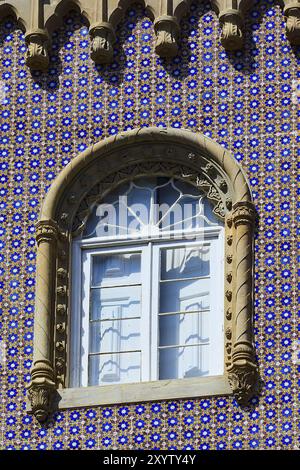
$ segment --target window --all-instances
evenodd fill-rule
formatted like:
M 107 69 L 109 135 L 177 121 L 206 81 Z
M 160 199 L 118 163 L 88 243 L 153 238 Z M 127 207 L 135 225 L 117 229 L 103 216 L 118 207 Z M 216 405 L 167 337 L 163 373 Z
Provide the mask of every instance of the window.
M 129 131 L 102 141 L 86 150 L 62 170 L 47 193 L 36 228 L 37 251 L 36 266 L 36 297 L 34 327 L 34 360 L 28 392 L 28 409 L 42 423 L 53 410 L 121 403 L 234 394 L 239 403 L 246 403 L 255 391 L 257 379 L 252 326 L 253 306 L 253 236 L 255 221 L 255 211 L 247 181 L 242 169 L 228 151 L 204 136 L 183 130 L 146 128 Z
M 73 295 L 72 318 L 72 330 L 73 348 L 70 355 L 71 373 L 70 381 L 72 386 L 100 385 L 218 375 L 223 373 L 223 323 L 224 311 L 223 298 L 224 270 L 223 257 L 224 248 L 222 223 L 213 215 L 209 202 L 196 188 L 175 178 L 160 178 L 134 180 L 118 188 L 94 209 L 81 240 L 74 241 L 73 281 L 76 285 Z

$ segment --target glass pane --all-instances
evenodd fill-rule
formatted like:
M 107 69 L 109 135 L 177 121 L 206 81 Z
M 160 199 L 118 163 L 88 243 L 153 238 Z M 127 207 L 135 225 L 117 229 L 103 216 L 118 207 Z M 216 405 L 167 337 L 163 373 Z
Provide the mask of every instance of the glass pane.
M 141 286 L 127 286 L 125 287 L 116 287 L 96 289 L 91 289 L 91 307 L 90 320 L 96 320 L 111 319 L 131 317 L 140 317 L 141 295 Z
M 160 313 L 173 312 L 201 311 L 199 310 L 209 309 L 210 305 L 209 297 L 210 295 L 210 279 L 197 279 L 195 280 L 189 280 L 165 282 L 160 284 Z
M 209 345 L 202 345 L 200 346 L 193 346 L 182 348 L 177 348 L 163 349 L 159 351 L 159 379 L 170 379 L 194 377 L 201 376 L 205 376 L 209 374 Z
M 188 247 L 161 249 L 161 280 L 179 279 L 195 277 L 209 276 L 210 272 L 210 248 L 208 244 L 200 247 L 189 248 Z
M 135 352 L 133 353 L 109 354 L 90 356 L 89 359 L 89 378 L 88 383 L 90 386 L 95 385 L 105 385 L 115 383 L 119 383 L 140 382 L 141 378 L 141 352 Z
M 95 353 L 116 352 L 140 349 L 140 322 L 139 318 L 134 320 L 119 320 L 90 323 L 90 352 Z
M 127 253 L 125 254 L 113 254 L 92 256 L 92 286 L 105 286 L 114 285 L 112 286 L 120 285 L 135 284 L 140 283 L 141 279 L 140 275 L 141 267 L 141 257 L 140 253 Z
M 209 312 L 204 312 L 199 314 L 197 313 L 180 314 L 160 316 L 159 319 L 159 346 L 184 345 L 189 345 L 209 341 Z
M 129 238 L 133 236 L 156 235 L 161 231 L 183 230 L 187 232 L 193 229 L 209 225 L 221 223 L 212 212 L 212 206 L 198 188 L 188 183 L 171 178 L 145 178 L 136 179 L 128 183 L 120 185 L 96 204 L 86 224 L 83 238 L 98 237 L 106 237 L 110 238 L 121 237 Z

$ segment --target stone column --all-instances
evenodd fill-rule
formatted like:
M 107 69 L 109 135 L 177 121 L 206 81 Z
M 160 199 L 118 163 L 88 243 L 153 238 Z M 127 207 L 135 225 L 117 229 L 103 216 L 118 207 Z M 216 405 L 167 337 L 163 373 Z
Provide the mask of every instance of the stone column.
M 228 371 L 230 383 L 238 401 L 246 403 L 254 391 L 257 373 L 254 361 L 254 347 L 252 339 L 253 335 L 252 328 L 253 306 L 253 236 L 255 221 L 255 210 L 254 205 L 250 202 L 239 202 L 234 204 L 232 217 L 234 226 L 235 252 L 234 260 L 235 264 L 234 297 L 233 340 L 232 364 Z
M 39 421 L 45 421 L 50 411 L 52 395 L 55 389 L 55 383 L 53 367 L 53 359 L 52 355 L 53 351 L 53 310 L 55 295 L 55 264 L 57 245 L 58 228 L 55 222 L 51 220 L 39 221 L 37 225 L 36 238 L 37 242 L 36 281 L 35 322 L 34 325 L 34 361 L 31 373 L 31 382 L 28 388 L 33 413 Z

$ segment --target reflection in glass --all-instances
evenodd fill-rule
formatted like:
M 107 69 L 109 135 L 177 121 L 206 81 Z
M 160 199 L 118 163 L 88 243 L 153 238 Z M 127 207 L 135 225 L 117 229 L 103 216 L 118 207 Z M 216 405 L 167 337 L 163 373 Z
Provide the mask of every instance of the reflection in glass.
M 159 346 L 186 345 L 196 344 L 209 341 L 209 312 L 204 312 L 200 313 L 193 313 L 169 315 L 164 315 L 159 317 Z
M 200 346 L 196 346 L 161 349 L 159 351 L 159 379 L 176 379 L 209 375 L 209 371 L 207 367 L 209 363 L 209 345 L 202 345 Z
M 99 320 L 119 318 L 137 317 L 140 316 L 141 298 L 141 285 L 136 286 L 111 287 L 91 290 L 91 299 L 90 320 Z
M 155 178 L 138 178 L 128 183 L 119 186 L 95 206 L 85 225 L 84 238 L 96 237 L 101 238 L 110 238 L 125 236 L 126 238 L 139 236 L 148 237 L 157 236 L 159 232 L 173 231 L 187 232 L 207 226 L 218 225 L 219 222 L 212 210 L 211 204 L 195 186 L 177 179 L 164 177 Z
M 160 284 L 160 313 L 173 312 L 201 311 L 205 309 L 209 309 L 209 295 L 210 279 L 191 279 L 193 280 L 186 279 L 188 280 L 164 282 Z
M 90 355 L 89 358 L 89 374 L 88 385 L 100 385 L 116 383 L 120 383 L 139 382 L 141 379 L 141 363 L 140 352 L 127 352 L 129 353 Z
M 132 284 L 136 284 L 141 282 L 140 272 L 141 268 L 141 257 L 140 253 L 124 253 L 126 254 L 93 255 L 92 278 L 92 286 L 111 286 Z
M 129 320 L 120 320 L 97 322 L 90 323 L 90 353 L 103 353 L 124 351 L 140 349 L 141 346 L 140 341 L 140 319 L 131 319 Z

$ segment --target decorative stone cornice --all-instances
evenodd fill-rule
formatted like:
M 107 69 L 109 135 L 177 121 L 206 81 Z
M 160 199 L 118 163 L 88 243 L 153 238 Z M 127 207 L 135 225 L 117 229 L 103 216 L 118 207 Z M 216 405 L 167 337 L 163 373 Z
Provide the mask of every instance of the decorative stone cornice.
M 27 47 L 26 58 L 26 64 L 33 70 L 46 70 L 49 64 L 48 49 L 52 32 L 63 24 L 63 16 L 72 8 L 78 10 L 90 25 L 91 49 L 91 58 L 98 64 L 108 64 L 113 58 L 113 47 L 116 37 L 116 29 L 119 22 L 124 18 L 127 9 L 135 0 L 0 0 L 0 18 L 9 14 L 13 15 L 25 31 L 25 38 Z M 177 54 L 180 40 L 180 24 L 182 17 L 188 13 L 191 0 L 140 0 L 145 7 L 148 15 L 154 23 L 156 37 L 155 48 L 156 53 L 162 57 L 170 58 Z M 244 39 L 245 17 L 255 0 L 211 0 L 212 5 L 218 16 L 221 28 L 221 42 L 224 48 L 228 50 L 242 49 Z M 292 44 L 300 44 L 300 0 L 284 0 L 284 14 L 286 18 L 286 35 Z

